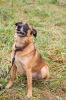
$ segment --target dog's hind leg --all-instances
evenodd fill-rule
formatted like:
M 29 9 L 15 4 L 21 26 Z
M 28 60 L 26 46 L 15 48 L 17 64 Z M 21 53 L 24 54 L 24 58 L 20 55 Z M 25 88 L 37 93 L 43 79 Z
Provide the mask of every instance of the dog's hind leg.
M 47 65 L 43 67 L 42 67 L 41 71 L 42 77 L 43 80 L 43 78 L 48 80 L 49 76 L 49 69 Z
M 10 81 L 7 85 L 6 88 L 10 88 L 13 84 L 14 79 L 16 72 L 17 67 L 14 65 L 16 64 L 14 64 L 11 69 L 11 76 Z
M 48 79 L 49 77 L 49 70 L 48 66 L 43 66 L 45 67 L 42 67 L 40 71 L 35 73 L 32 73 L 32 78 L 42 79 L 45 78 L 43 79 Z

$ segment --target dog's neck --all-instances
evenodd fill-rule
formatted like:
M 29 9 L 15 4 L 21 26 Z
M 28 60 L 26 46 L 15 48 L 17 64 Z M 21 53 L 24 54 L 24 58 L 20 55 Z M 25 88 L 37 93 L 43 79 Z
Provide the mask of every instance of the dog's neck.
M 21 37 L 16 34 L 15 35 L 15 45 L 19 47 L 22 47 L 28 44 L 33 43 L 32 36 L 30 37 L 25 36 L 27 37 Z

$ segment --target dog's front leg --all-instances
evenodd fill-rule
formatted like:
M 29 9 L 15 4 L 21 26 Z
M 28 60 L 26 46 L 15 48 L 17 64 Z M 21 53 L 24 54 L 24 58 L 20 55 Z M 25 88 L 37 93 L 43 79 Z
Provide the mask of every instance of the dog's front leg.
M 27 68 L 26 72 L 27 78 L 28 90 L 27 96 L 30 98 L 31 96 L 32 98 L 32 77 L 31 68 Z
M 16 72 L 17 67 L 14 65 L 16 64 L 14 64 L 11 69 L 11 76 L 10 81 L 7 85 L 6 88 L 10 88 L 13 84 L 14 79 Z

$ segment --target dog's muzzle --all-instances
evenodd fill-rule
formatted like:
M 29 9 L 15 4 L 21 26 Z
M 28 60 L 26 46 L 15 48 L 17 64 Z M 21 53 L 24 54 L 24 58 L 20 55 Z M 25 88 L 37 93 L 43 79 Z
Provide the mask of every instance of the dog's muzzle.
M 26 35 L 26 33 L 25 32 L 17 31 L 16 33 L 21 37 L 25 37 Z

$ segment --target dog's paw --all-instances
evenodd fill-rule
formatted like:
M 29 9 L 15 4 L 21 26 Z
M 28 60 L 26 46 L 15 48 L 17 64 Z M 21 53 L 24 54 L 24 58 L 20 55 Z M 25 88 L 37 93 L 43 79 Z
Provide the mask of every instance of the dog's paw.
M 32 94 L 27 94 L 27 96 L 28 98 L 32 97 Z
M 13 84 L 13 82 L 9 82 L 11 83 L 7 84 L 6 89 L 10 88 Z
M 9 83 L 5 88 L 7 89 L 10 88 Z

